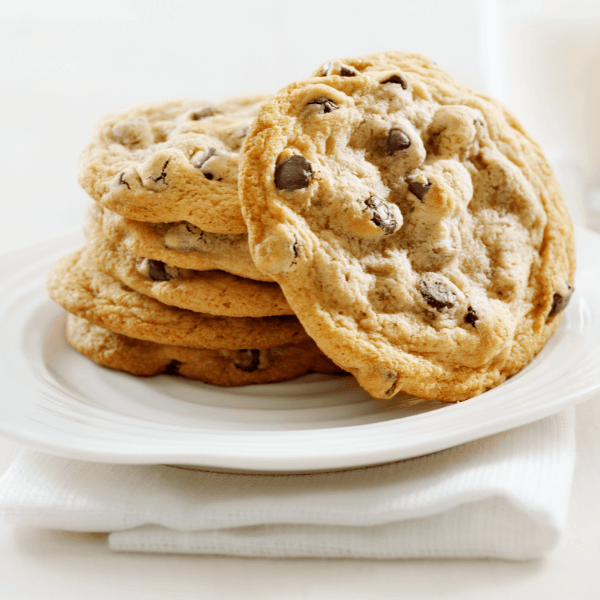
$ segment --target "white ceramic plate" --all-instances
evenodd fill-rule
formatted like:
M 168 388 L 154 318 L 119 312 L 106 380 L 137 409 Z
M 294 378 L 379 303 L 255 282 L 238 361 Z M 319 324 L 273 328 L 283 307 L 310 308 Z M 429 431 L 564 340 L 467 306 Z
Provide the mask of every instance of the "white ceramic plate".
M 440 450 L 532 422 L 600 392 L 600 236 L 580 228 L 577 239 L 579 260 L 576 290 L 559 329 L 540 354 L 526 369 L 495 389 L 460 404 L 447 405 L 429 402 L 412 406 L 397 399 L 383 406 L 370 398 L 350 377 L 309 376 L 287 383 L 224 389 L 185 379 L 166 376 L 139 378 L 99 367 L 70 348 L 64 338 L 65 313 L 46 296 L 45 277 L 51 263 L 84 241 L 80 233 L 72 232 L 0 258 L 0 381 L 3 389 L 0 404 L 0 433 L 21 443 L 56 455 L 93 461 L 136 464 L 168 463 L 217 469 L 292 472 L 348 468 L 409 458 Z

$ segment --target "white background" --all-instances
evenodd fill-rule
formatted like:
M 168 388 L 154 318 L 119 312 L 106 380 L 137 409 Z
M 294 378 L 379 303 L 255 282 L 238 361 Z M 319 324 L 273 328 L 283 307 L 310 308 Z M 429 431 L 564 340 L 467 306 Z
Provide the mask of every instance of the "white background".
M 600 186 L 600 2 L 596 0 L 401 0 L 295 1 L 111 0 L 100 2 L 2 0 L 0 10 L 0 250 L 25 245 L 80 222 L 89 201 L 76 182 L 78 156 L 97 117 L 145 101 L 184 97 L 212 99 L 245 92 L 273 92 L 332 58 L 393 49 L 424 52 L 462 81 L 505 102 L 552 155 L 575 213 L 584 193 Z M 546 560 L 514 565 L 496 561 L 391 563 L 332 561 L 249 561 L 219 558 L 110 556 L 102 540 L 31 531 L 0 531 L 0 561 L 4 566 L 0 590 L 1 599 L 106 597 L 112 587 L 116 598 L 166 598 L 177 589 L 176 598 L 336 598 L 335 590 L 344 590 L 343 598 L 435 597 L 440 585 L 448 598 L 600 598 L 597 565 L 600 559 L 597 462 L 600 458 L 593 428 L 600 425 L 598 402 L 578 409 L 584 460 L 579 463 L 570 528 L 560 549 Z M 7 444 L 0 441 L 1 459 L 8 456 Z
M 479 88 L 485 87 L 482 55 L 480 51 L 480 14 L 476 0 L 404 2 L 367 1 L 327 2 L 320 0 L 246 2 L 242 1 L 134 0 L 31 2 L 3 1 L 0 17 L 0 131 L 0 178 L 2 193 L 1 248 L 23 243 L 81 220 L 87 201 L 76 182 L 78 154 L 88 139 L 95 119 L 106 113 L 120 111 L 138 102 L 185 97 L 211 99 L 248 92 L 273 92 L 297 78 L 308 75 L 327 59 L 392 49 L 407 49 L 427 53 L 469 84 Z
M 273 92 L 294 79 L 307 75 L 328 59 L 392 49 L 424 52 L 460 80 L 507 103 L 556 160 L 569 163 L 581 177 L 582 190 L 600 186 L 600 44 L 600 2 L 596 0 L 360 0 L 337 1 L 303 0 L 299 2 L 223 0 L 210 2 L 202 0 L 107 0 L 102 2 L 2 0 L 0 16 L 0 181 L 2 212 L 0 223 L 0 250 L 23 245 L 80 221 L 88 201 L 76 182 L 78 156 L 98 116 L 125 109 L 138 102 L 185 97 L 211 99 L 247 92 Z M 569 184 L 566 191 L 570 201 L 581 192 Z

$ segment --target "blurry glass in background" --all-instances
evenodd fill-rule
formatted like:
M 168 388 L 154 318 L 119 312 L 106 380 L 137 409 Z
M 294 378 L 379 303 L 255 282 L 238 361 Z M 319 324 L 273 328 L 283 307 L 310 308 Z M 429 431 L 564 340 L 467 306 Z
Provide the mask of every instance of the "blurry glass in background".
M 502 16 L 500 21 L 502 65 L 502 99 L 518 117 L 531 134 L 545 149 L 555 168 L 575 220 L 582 223 L 587 217 L 590 225 L 600 227 L 600 204 L 598 200 L 600 184 L 600 2 L 596 0 L 499 0 Z

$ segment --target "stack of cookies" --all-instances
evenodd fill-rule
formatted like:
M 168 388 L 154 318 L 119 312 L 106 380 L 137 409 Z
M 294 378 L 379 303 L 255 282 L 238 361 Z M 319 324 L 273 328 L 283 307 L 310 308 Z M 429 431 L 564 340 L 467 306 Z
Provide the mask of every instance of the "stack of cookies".
M 243 139 L 263 97 L 240 97 L 213 104 L 182 101 L 139 106 L 122 114 L 106 117 L 97 124 L 92 140 L 81 157 L 80 183 L 96 202 L 89 208 L 85 224 L 87 243 L 84 249 L 62 259 L 52 270 L 47 283 L 51 296 L 68 311 L 67 336 L 71 346 L 101 365 L 138 375 L 177 374 L 224 386 L 287 380 L 312 371 L 331 373 L 340 371 L 318 348 L 295 317 L 279 286 L 255 267 L 250 256 L 245 223 L 241 215 L 237 182 L 239 154 Z
M 457 82 L 427 58 L 414 54 L 390 52 L 327 62 L 307 78 L 288 85 L 271 98 L 237 98 L 209 106 L 183 102 L 145 106 L 102 120 L 82 158 L 81 184 L 97 203 L 91 208 L 86 222 L 87 248 L 57 264 L 49 278 L 49 291 L 71 314 L 67 334 L 72 345 L 98 363 L 137 374 L 173 372 L 225 386 L 284 379 L 312 371 L 348 371 L 375 398 L 389 398 L 400 392 L 433 400 L 461 401 L 494 387 L 527 365 L 556 329 L 573 290 L 574 244 L 572 225 L 556 181 L 541 151 L 503 106 Z

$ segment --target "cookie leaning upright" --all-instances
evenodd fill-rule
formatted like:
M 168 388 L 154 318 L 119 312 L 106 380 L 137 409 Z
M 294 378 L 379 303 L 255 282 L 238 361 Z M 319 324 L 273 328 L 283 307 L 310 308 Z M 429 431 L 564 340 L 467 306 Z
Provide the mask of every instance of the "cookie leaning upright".
M 459 84 L 427 58 L 414 54 L 392 52 L 327 63 L 316 75 L 288 86 L 261 107 L 242 149 L 239 180 L 242 211 L 248 227 L 251 252 L 258 268 L 278 282 L 307 332 L 332 360 L 355 375 L 360 384 L 375 397 L 388 398 L 399 392 L 445 401 L 463 400 L 493 387 L 527 365 L 555 330 L 571 293 L 574 273 L 574 245 L 572 225 L 556 181 L 539 147 L 527 135 L 513 117 L 498 103 Z
M 107 208 L 127 218 L 152 222 L 188 221 L 206 231 L 229 234 L 244 233 L 246 229 L 239 206 L 237 180 L 239 151 L 246 133 L 259 105 L 267 96 L 237 96 L 214 104 L 191 101 L 176 101 L 143 104 L 121 113 L 104 117 L 96 124 L 91 141 L 80 157 L 79 183 L 91 197 Z

